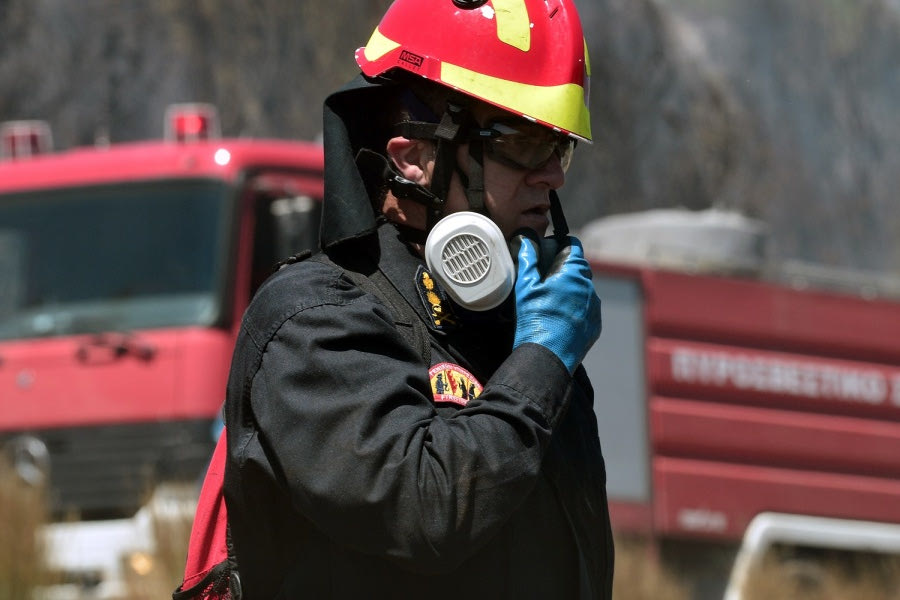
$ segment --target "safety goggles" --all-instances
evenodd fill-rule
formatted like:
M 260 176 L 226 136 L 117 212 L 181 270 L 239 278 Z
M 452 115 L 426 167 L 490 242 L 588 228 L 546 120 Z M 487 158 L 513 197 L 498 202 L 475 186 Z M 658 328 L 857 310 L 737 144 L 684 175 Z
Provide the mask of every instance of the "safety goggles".
M 494 160 L 513 168 L 532 171 L 543 168 L 554 155 L 558 155 L 563 172 L 568 169 L 575 146 L 575 140 L 565 135 L 535 123 L 521 120 L 491 122 L 487 127 L 476 130 L 476 138 L 485 141 L 485 153 Z

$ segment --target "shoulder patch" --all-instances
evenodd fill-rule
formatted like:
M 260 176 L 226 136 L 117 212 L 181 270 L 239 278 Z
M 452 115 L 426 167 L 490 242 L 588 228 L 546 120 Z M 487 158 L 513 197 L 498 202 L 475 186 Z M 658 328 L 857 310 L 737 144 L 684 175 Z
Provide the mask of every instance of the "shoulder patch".
M 466 406 L 470 400 L 477 398 L 481 394 L 483 387 L 473 375 L 465 369 L 453 363 L 444 362 L 433 366 L 429 371 L 429 378 L 435 403 L 451 403 Z
M 416 287 L 425 308 L 430 317 L 433 324 L 440 331 L 456 325 L 456 318 L 449 300 L 446 294 L 435 281 L 425 267 L 420 264 L 415 276 Z

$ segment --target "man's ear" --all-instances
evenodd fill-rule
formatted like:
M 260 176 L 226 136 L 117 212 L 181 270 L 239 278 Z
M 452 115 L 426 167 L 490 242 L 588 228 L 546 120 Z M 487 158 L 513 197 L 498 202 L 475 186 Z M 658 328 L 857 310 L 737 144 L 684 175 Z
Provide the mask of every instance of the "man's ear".
M 401 175 L 405 178 L 421 185 L 428 185 L 431 170 L 428 165 L 433 156 L 430 143 L 422 140 L 411 140 L 407 138 L 398 136 L 390 139 L 387 143 L 387 154 Z

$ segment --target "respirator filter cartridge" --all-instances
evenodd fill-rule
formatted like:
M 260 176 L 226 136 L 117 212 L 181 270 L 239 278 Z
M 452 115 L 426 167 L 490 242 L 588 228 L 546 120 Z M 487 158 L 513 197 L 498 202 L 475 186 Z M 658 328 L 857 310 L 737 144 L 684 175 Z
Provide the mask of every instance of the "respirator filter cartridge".
M 498 226 L 488 218 L 478 213 L 465 211 L 446 216 L 437 223 L 427 237 L 425 247 L 425 259 L 431 274 L 456 303 L 469 310 L 482 311 L 496 307 L 508 297 L 514 286 L 515 270 L 509 248 Z

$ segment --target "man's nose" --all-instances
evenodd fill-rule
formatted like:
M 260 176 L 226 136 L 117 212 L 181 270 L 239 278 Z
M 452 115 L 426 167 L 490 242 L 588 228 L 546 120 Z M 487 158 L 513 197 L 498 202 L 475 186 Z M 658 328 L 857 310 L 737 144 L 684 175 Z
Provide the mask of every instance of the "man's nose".
M 562 167 L 560 157 L 555 153 L 542 165 L 529 171 L 526 176 L 525 180 L 528 185 L 535 186 L 544 186 L 550 189 L 558 189 L 565 183 L 565 172 Z

